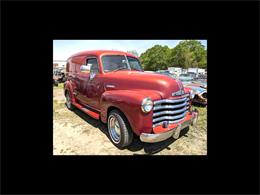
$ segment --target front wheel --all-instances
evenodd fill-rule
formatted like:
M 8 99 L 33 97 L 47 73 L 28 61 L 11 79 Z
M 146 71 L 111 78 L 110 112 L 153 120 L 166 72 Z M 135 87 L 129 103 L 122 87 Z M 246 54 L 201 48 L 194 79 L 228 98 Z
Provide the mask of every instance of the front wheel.
M 66 95 L 66 105 L 69 110 L 74 110 L 75 107 L 74 106 L 72 103 L 71 98 L 70 92 L 68 91 L 67 90 L 65 97 Z
M 108 129 L 110 137 L 112 141 L 117 147 L 121 149 L 131 144 L 133 138 L 133 134 L 129 124 L 126 118 L 121 112 L 117 110 L 114 110 L 109 113 L 108 122 Z

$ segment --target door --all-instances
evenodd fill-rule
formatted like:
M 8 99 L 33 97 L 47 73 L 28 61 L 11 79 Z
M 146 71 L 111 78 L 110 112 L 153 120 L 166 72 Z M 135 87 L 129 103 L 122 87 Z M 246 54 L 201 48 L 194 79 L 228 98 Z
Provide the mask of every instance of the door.
M 82 80 L 80 83 L 80 90 L 82 102 L 88 106 L 97 110 L 99 110 L 99 90 L 101 85 L 100 78 L 100 72 L 97 58 L 95 57 L 89 57 L 86 59 L 86 63 L 90 68 L 90 72 L 91 73 L 82 75 Z

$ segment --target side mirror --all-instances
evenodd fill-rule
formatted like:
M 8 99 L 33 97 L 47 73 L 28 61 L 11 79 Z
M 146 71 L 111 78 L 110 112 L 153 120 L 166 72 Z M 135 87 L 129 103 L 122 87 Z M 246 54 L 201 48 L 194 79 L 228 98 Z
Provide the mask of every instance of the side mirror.
M 86 64 L 88 65 L 83 65 L 80 67 L 80 71 L 83 72 L 89 72 L 90 70 L 91 64 Z

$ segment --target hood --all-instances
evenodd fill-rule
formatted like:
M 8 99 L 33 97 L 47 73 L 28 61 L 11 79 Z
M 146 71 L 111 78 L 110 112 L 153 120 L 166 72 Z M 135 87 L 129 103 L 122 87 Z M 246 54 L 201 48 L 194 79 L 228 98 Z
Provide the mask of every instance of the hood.
M 191 89 L 197 94 L 202 94 L 208 91 L 204 88 L 194 85 L 186 85 L 184 86 Z
M 116 87 L 113 89 L 122 90 L 135 90 L 140 92 L 141 93 L 145 93 L 146 90 L 153 91 L 161 96 L 162 99 L 172 97 L 172 93 L 178 92 L 181 89 L 183 89 L 183 86 L 181 82 L 174 79 L 168 76 L 164 75 L 145 72 L 135 71 L 122 70 L 122 71 L 113 72 L 109 73 L 106 73 L 106 78 L 105 85 L 113 85 Z

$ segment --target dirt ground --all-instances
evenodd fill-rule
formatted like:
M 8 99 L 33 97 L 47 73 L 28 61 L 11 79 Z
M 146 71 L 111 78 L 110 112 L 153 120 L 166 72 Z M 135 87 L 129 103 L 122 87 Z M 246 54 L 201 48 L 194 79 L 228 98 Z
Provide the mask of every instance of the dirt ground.
M 58 87 L 54 87 L 53 92 L 53 154 L 56 155 L 143 155 L 147 154 L 162 155 L 207 155 L 207 108 L 195 107 L 199 110 L 200 114 L 197 127 L 192 127 L 184 129 L 181 133 L 180 138 L 176 140 L 172 138 L 162 142 L 153 144 L 143 143 L 136 136 L 131 144 L 128 148 L 121 150 L 112 144 L 109 138 L 106 125 L 97 120 L 93 119 L 79 110 L 71 111 L 66 108 L 65 103 L 65 99 L 62 87 Z

